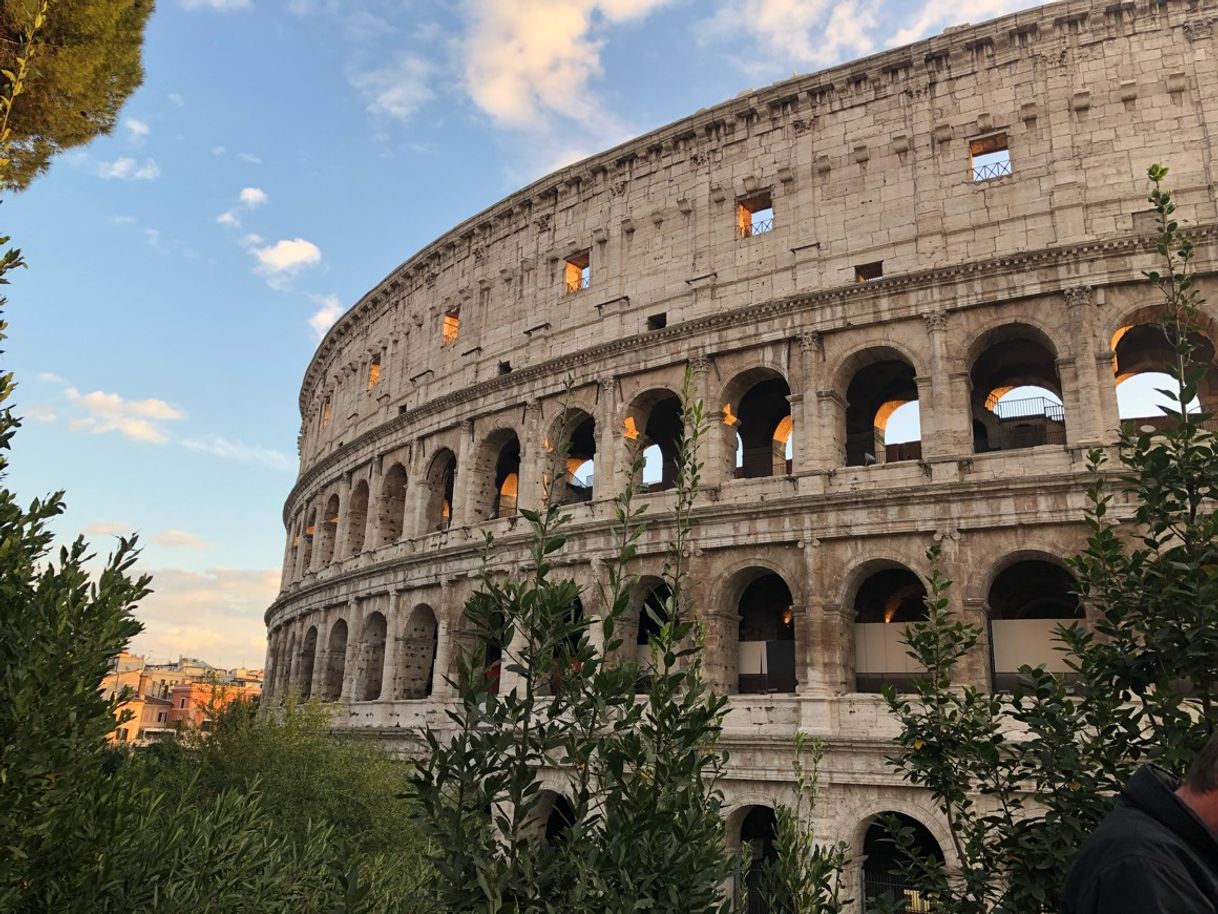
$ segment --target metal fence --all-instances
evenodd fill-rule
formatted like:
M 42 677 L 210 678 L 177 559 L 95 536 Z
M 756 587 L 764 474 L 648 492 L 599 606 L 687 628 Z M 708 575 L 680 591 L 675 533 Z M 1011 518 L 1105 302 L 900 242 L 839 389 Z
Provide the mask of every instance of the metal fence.
M 1006 160 L 987 164 L 975 164 L 973 169 L 975 182 L 982 182 L 1012 175 L 1012 169 L 1010 161 Z
M 774 226 L 774 220 L 772 217 L 768 219 L 761 219 L 753 221 L 747 224 L 740 225 L 738 232 L 741 239 L 770 232 Z
M 1064 423 L 1064 406 L 1047 398 L 1041 397 L 1001 400 L 991 396 L 986 403 L 986 408 L 1002 419 L 1029 418 L 1042 416 L 1053 421 Z
M 887 894 L 895 901 L 893 911 L 909 914 L 933 914 L 937 911 L 935 896 L 921 891 L 896 875 L 864 871 L 864 895 L 869 905 L 871 900 Z

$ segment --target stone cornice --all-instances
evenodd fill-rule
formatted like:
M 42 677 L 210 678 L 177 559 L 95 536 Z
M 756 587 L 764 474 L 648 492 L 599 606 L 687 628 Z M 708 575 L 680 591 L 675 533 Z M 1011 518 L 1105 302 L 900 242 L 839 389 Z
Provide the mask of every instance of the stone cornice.
M 1066 48 L 1127 33 L 1129 23 L 1145 17 L 1155 29 L 1168 24 L 1162 17 L 1176 6 L 1193 18 L 1180 23 L 1183 27 L 1208 21 L 1205 15 L 1218 8 L 1216 0 L 1141 0 L 1136 4 L 1112 4 L 1105 0 L 1063 0 L 972 26 L 960 27 L 922 41 L 751 91 L 645 134 L 544 177 L 458 224 L 402 263 L 342 316 L 323 338 L 304 375 L 299 406 L 304 416 L 323 365 L 347 334 L 357 332 L 364 315 L 387 304 L 399 290 L 434 283 L 440 261 L 479 233 L 480 228 L 507 218 L 533 219 L 534 206 L 551 205 L 572 188 L 608 186 L 611 193 L 620 193 L 628 179 L 630 163 L 685 151 L 694 159 L 730 125 L 762 118 L 788 120 L 797 133 L 808 129 L 818 113 L 859 105 L 906 90 L 912 77 L 933 81 L 958 77 L 977 70 L 1005 65 L 1014 57 L 1042 52 L 1056 55 Z M 1191 40 L 1205 29 L 1185 30 Z
M 569 373 L 581 376 L 576 370 L 588 366 L 587 379 L 578 378 L 579 383 L 591 383 L 603 370 L 603 362 L 614 355 L 656 348 L 665 351 L 677 351 L 673 344 L 682 339 L 737 326 L 753 326 L 763 319 L 784 316 L 854 301 L 867 302 L 896 293 L 921 291 L 999 274 L 1025 274 L 1038 267 L 1078 263 L 1153 250 L 1153 241 L 1138 234 L 1066 247 L 1047 248 L 1015 255 L 902 274 L 863 284 L 854 284 L 804 293 L 708 315 L 655 331 L 616 339 L 538 363 L 437 398 L 400 414 L 384 424 L 365 432 L 314 463 L 300 475 L 285 501 L 282 517 L 286 528 L 292 509 L 302 493 L 358 451 L 409 428 L 418 421 L 468 403 L 485 402 L 492 394 L 548 377 L 561 379 Z M 1197 243 L 1218 240 L 1218 223 L 1191 229 L 1188 236 Z M 820 324 L 814 318 L 800 330 L 830 333 L 844 328 Z M 1068 284 L 1073 288 L 1086 280 L 1086 275 L 1075 270 Z M 1125 281 L 1143 281 L 1138 270 L 1131 270 Z M 1198 259 L 1204 261 L 1204 251 Z

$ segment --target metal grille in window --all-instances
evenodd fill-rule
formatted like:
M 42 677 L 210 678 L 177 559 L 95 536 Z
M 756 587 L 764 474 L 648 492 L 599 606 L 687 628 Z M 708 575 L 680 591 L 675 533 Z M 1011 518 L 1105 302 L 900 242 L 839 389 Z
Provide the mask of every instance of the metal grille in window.
M 979 182 L 986 181 L 1012 175 L 1012 167 L 1009 159 L 1003 161 L 999 161 L 988 164 L 974 164 L 974 181 Z
M 573 276 L 567 280 L 566 289 L 567 293 L 574 293 L 589 288 L 590 278 L 586 273 L 581 273 L 579 276 Z

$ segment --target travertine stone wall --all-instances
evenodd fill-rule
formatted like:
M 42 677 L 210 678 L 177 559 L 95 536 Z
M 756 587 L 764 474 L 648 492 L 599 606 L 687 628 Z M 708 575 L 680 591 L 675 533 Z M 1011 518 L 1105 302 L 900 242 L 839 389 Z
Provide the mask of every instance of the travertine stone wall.
M 708 626 L 707 669 L 722 690 L 739 691 L 740 595 L 763 574 L 778 574 L 791 592 L 797 687 L 791 694 L 734 694 L 727 726 L 736 837 L 746 806 L 767 805 L 790 789 L 788 742 L 797 727 L 827 738 L 825 839 L 846 839 L 860 855 L 866 825 L 877 812 L 901 811 L 922 821 L 949 847 L 933 807 L 885 771 L 883 738 L 893 729 L 875 695 L 857 691 L 855 619 L 859 590 L 876 571 L 903 567 L 926 579 L 926 548 L 941 543 L 955 610 L 984 626 L 999 573 L 1019 561 L 1058 563 L 1082 542 L 1086 449 L 1112 446 L 1120 422 L 1113 373 L 1121 330 L 1150 320 L 1159 299 L 1141 275 L 1153 265 L 1144 169 L 1164 161 L 1198 246 L 1203 288 L 1212 294 L 1218 224 L 1209 124 L 1218 118 L 1214 0 L 1104 4 L 1066 0 L 748 93 L 544 178 L 458 226 L 396 268 L 331 329 L 308 367 L 301 390 L 301 473 L 283 508 L 288 534 L 282 593 L 267 613 L 271 695 L 292 687 L 344 701 L 343 725 L 378 733 L 408 752 L 415 726 L 444 723 L 443 712 L 484 531 L 494 531 L 505 572 L 524 554 L 524 527 L 512 513 L 492 519 L 503 444 L 518 442 L 517 505 L 539 503 L 548 441 L 562 437 L 581 414 L 595 421 L 595 480 L 589 500 L 577 502 L 562 569 L 587 588 L 585 611 L 597 613 L 591 586 L 612 546 L 610 501 L 627 478 L 630 418 L 644 424 L 664 395 L 678 390 L 687 365 L 710 412 L 738 416 L 746 394 L 765 379 L 785 382 L 794 432 L 789 469 L 775 449 L 777 475 L 737 479 L 730 425 L 710 436 L 693 563 L 694 599 Z M 886 453 L 880 436 L 866 465 L 847 465 L 852 382 L 893 363 L 912 377 L 921 420 L 920 450 Z M 1014 386 L 1033 380 L 1060 395 L 1065 421 L 1051 435 L 983 447 L 983 379 L 1004 371 Z M 662 566 L 672 494 L 656 490 L 636 571 L 655 576 Z M 1006 133 L 1012 174 L 974 181 L 969 141 Z M 739 238 L 736 201 L 768 192 L 773 230 Z M 588 288 L 567 291 L 565 260 L 589 252 Z M 988 642 L 961 674 L 984 686 L 992 674 Z M 882 260 L 883 279 L 855 284 L 855 266 Z M 460 312 L 456 338 L 445 342 L 445 316 Z

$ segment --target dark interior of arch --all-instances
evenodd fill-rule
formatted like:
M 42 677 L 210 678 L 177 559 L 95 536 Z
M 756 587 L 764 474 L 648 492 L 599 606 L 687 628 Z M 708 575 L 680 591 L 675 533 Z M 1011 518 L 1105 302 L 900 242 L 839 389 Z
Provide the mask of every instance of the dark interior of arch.
M 913 366 L 897 359 L 886 359 L 864 367 L 856 373 L 846 391 L 846 466 L 860 466 L 885 461 L 883 433 L 875 428 L 877 414 L 883 404 L 896 400 L 908 402 L 918 400 L 918 393 Z
M 898 904 L 897 911 L 929 911 L 928 900 L 916 887 L 900 875 L 900 864 L 904 858 L 893 840 L 887 823 L 895 818 L 899 828 L 908 828 L 913 832 L 915 854 L 936 858 L 941 863 L 944 859 L 942 849 L 928 829 L 914 818 L 900 813 L 888 813 L 877 817 L 868 828 L 864 841 L 863 887 L 865 899 L 872 899 L 889 892 Z
M 645 446 L 654 444 L 659 447 L 662 459 L 662 470 L 660 482 L 650 487 L 656 490 L 671 488 L 676 482 L 677 449 L 684 430 L 679 398 L 674 395 L 667 395 L 653 405 L 648 414 L 645 426 L 642 431 Z
M 521 453 L 519 441 L 514 434 L 499 450 L 496 462 L 494 485 L 494 492 L 491 517 L 505 517 L 516 513 L 518 487 Z M 515 482 L 506 492 L 504 487 L 509 478 L 513 478 Z
M 307 700 L 311 697 L 315 660 L 317 651 L 318 633 L 316 626 L 311 626 L 306 634 L 300 656 L 301 669 L 300 678 L 300 687 L 301 697 Z
M 547 846 L 553 847 L 562 835 L 574 825 L 575 815 L 571 803 L 564 797 L 560 795 L 555 797 L 554 801 L 546 821 L 544 836 L 544 841 Z
M 585 461 L 594 460 L 596 452 L 596 435 L 595 420 L 590 416 L 580 413 L 574 426 L 569 432 L 566 443 L 567 471 L 565 482 L 569 499 L 576 501 L 590 501 L 592 496 L 592 486 L 579 484 L 573 474 Z
M 770 887 L 767 883 L 765 872 L 767 863 L 772 864 L 778 857 L 776 845 L 777 820 L 773 809 L 763 806 L 753 806 L 745 816 L 741 824 L 740 843 L 742 849 L 748 846 L 750 853 L 748 867 L 744 874 L 745 910 L 750 914 L 768 914 L 772 911 L 781 911 L 779 906 L 770 903 Z
M 1002 389 L 1028 386 L 1042 388 L 1060 399 L 1062 388 L 1055 357 L 1051 350 L 1031 333 L 1021 335 L 1015 330 L 993 343 L 980 354 L 972 366 L 970 375 L 974 449 L 977 453 L 1065 443 L 1065 416 L 1062 407 L 1047 398 L 1034 396 L 1004 400 L 1000 403 L 991 401 L 991 394 Z
M 795 640 L 793 618 L 790 612 L 793 601 L 791 591 L 780 575 L 770 572 L 760 576 L 746 586 L 739 599 L 738 608 L 740 618 L 739 637 L 741 641 L 788 641 Z
M 640 606 L 640 614 L 636 639 L 636 645 L 644 645 L 649 643 L 651 639 L 659 633 L 662 624 L 661 620 L 666 620 L 667 613 L 666 602 L 671 599 L 671 590 L 665 582 L 660 582 L 651 588 Z
M 1067 619 L 1082 618 L 1082 612 L 1078 597 L 1071 592 L 1076 586 L 1076 581 L 1068 570 L 1048 560 L 1024 560 L 1013 564 L 998 575 L 991 586 L 989 594 L 990 618 L 1006 620 L 1041 619 Z
M 407 480 L 405 468 L 399 463 L 395 463 L 386 474 L 382 486 L 381 506 L 379 516 L 380 537 L 382 543 L 391 543 L 400 539 L 404 528 L 406 485 Z
M 451 524 L 457 466 L 457 458 L 450 451 L 433 460 L 428 480 L 431 493 L 429 501 L 429 520 L 435 529 L 445 529 Z
M 895 567 L 880 570 L 869 576 L 859 588 L 855 598 L 856 623 L 900 623 L 916 621 L 926 618 L 925 598 L 926 594 L 925 586 L 918 576 L 906 568 Z
M 1164 371 L 1166 365 L 1175 360 L 1175 353 L 1162 325 L 1153 323 L 1143 323 L 1132 326 L 1120 337 L 1115 348 L 1116 362 L 1116 374 L 1122 375 L 1131 373 L 1154 372 Z M 1213 364 L 1215 354 L 1213 343 L 1202 334 L 1194 331 L 1188 336 L 1195 349 L 1193 356 L 1199 363 Z
M 776 442 L 774 436 L 779 425 L 791 415 L 789 397 L 791 388 L 783 378 L 775 377 L 756 384 L 743 395 L 737 408 L 738 430 L 742 444 L 742 460 L 741 475 L 747 479 L 780 475 L 786 472 L 785 442 Z

